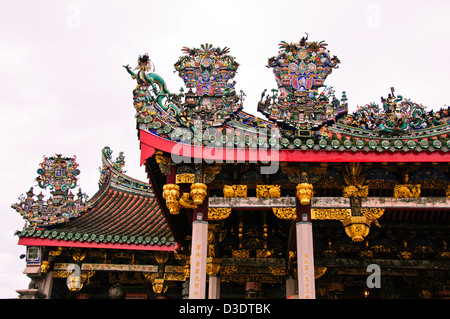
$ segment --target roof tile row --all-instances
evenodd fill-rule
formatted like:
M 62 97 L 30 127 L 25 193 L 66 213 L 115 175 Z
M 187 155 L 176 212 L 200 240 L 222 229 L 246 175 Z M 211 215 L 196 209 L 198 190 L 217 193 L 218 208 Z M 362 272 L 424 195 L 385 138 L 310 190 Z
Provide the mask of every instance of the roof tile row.
M 139 245 L 164 245 L 168 246 L 176 244 L 172 233 L 155 197 L 151 194 L 148 196 L 137 195 L 130 192 L 114 189 L 114 186 L 110 186 L 110 189 L 99 198 L 96 201 L 88 211 L 81 216 L 64 224 L 59 225 L 52 229 L 34 229 L 24 230 L 18 235 L 21 237 L 30 237 L 77 242 L 116 243 L 123 243 Z

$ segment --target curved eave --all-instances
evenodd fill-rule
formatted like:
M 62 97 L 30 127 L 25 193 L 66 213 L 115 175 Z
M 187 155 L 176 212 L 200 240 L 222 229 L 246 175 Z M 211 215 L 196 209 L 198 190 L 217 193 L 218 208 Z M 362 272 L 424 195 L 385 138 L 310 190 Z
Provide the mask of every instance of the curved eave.
M 146 159 L 152 156 L 157 149 L 172 154 L 176 154 L 182 157 L 200 159 L 212 161 L 230 162 L 237 161 L 270 163 L 274 161 L 277 162 L 450 162 L 450 154 L 446 152 L 436 150 L 432 152 L 428 151 L 393 151 L 387 150 L 382 152 L 376 151 L 333 150 L 295 149 L 283 149 L 279 150 L 263 149 L 221 148 L 214 148 L 203 146 L 198 146 L 177 142 L 163 138 L 145 130 L 139 128 L 139 135 L 141 150 L 141 166 L 145 163 Z
M 112 187 L 104 191 L 95 204 L 88 209 L 84 214 L 65 223 L 60 224 L 52 228 L 25 229 L 19 233 L 19 245 L 57 246 L 66 247 L 95 248 L 123 249 L 165 251 L 173 251 L 177 244 L 172 231 L 155 197 L 138 195 Z
M 107 243 L 85 242 L 76 242 L 61 240 L 44 238 L 28 237 L 19 237 L 18 245 L 33 246 L 65 247 L 84 248 L 109 249 L 135 250 L 158 251 L 175 251 L 175 244 L 165 245 L 147 245 L 137 244 L 115 243 Z

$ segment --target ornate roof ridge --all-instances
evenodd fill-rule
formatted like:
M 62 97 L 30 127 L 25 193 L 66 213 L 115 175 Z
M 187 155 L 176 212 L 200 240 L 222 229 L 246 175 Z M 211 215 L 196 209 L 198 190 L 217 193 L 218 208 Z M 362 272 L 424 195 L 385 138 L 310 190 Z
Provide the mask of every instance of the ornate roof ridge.
M 338 98 L 333 87 L 325 86 L 325 80 L 341 63 L 337 57 L 330 54 L 324 41 L 308 41 L 308 34 L 296 43 L 280 42 L 278 55 L 268 59 L 268 68 L 272 69 L 278 88 L 263 91 L 256 110 L 268 119 L 263 119 L 242 110 L 245 92 L 234 90 L 236 71 L 239 65 L 232 56 L 228 55 L 229 49 L 216 48 L 209 44 L 203 45 L 199 49 L 183 48 L 184 55 L 175 64 L 175 70 L 185 83 L 188 93 L 181 89 L 179 94 L 170 93 L 161 77 L 150 71 L 150 59 L 139 60 L 137 75 L 126 65 L 127 72 L 138 81 L 133 96 L 139 130 L 148 132 L 167 141 L 197 146 L 244 148 L 273 148 L 275 144 L 279 150 L 372 151 L 384 152 L 397 151 L 413 151 L 448 152 L 450 145 L 450 107 L 428 112 L 424 106 L 396 94 L 393 87 L 386 98 L 381 97 L 381 104 L 370 103 L 349 114 L 346 91 Z M 242 132 L 229 135 L 233 130 Z
M 127 192 L 131 192 L 138 195 L 154 197 L 153 189 L 150 184 L 140 181 L 125 174 L 124 168 L 125 164 L 125 157 L 122 151 L 113 163 L 111 156 L 113 152 L 107 145 L 102 150 L 102 166 L 100 169 L 101 176 L 100 174 L 99 184 L 100 188 L 99 192 L 107 186 L 107 185 L 119 190 Z

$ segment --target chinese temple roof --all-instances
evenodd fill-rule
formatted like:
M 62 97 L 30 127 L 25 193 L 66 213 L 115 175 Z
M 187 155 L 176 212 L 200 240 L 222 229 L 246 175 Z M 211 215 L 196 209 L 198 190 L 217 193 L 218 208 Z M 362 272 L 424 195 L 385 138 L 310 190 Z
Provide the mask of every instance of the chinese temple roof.
M 157 250 L 174 250 L 176 243 L 172 231 L 149 184 L 138 181 L 123 174 L 124 157 L 121 153 L 116 162 L 111 162 L 111 150 L 106 146 L 102 151 L 103 163 L 99 185 L 99 191 L 88 201 L 83 204 L 84 208 L 74 217 L 50 224 L 46 224 L 34 218 L 35 223 L 28 226 L 18 233 L 19 238 L 19 244 L 29 245 L 59 246 L 122 249 Z M 26 210 L 25 205 L 15 204 L 13 208 L 21 206 Z M 20 213 L 26 217 L 25 213 Z
M 280 151 L 280 161 L 323 161 L 326 156 L 331 161 L 348 161 L 350 155 L 354 161 L 415 161 L 420 154 L 422 161 L 434 162 L 448 161 L 446 154 L 450 147 L 450 108 L 444 107 L 437 111 L 429 110 L 424 106 L 398 94 L 391 88 L 387 97 L 381 97 L 380 104 L 372 103 L 357 108 L 355 112 L 349 113 L 347 94 L 343 92 L 341 98 L 337 97 L 333 88 L 325 85 L 326 78 L 340 65 L 340 59 L 331 55 L 324 41 L 314 42 L 303 36 L 298 43 L 280 42 L 277 56 L 269 58 L 267 67 L 273 71 L 278 88 L 269 92 L 265 89 L 258 104 L 258 111 L 265 116 L 265 120 L 243 111 L 245 93 L 236 91 L 234 78 L 239 67 L 235 58 L 228 54 L 230 50 L 213 47 L 210 43 L 197 48 L 183 48 L 184 55 L 174 64 L 175 70 L 183 80 L 188 91 L 181 90 L 179 94 L 174 94 L 169 91 L 162 77 L 153 72 L 148 54 L 139 57 L 136 74 L 129 66 L 125 66 L 128 72 L 138 82 L 133 94 L 142 153 L 142 163 L 157 149 L 171 153 L 176 143 L 183 143 L 186 153 L 199 154 L 206 159 L 204 153 L 195 151 L 209 147 L 234 149 L 236 159 L 242 158 L 251 159 L 253 150 L 264 149 Z

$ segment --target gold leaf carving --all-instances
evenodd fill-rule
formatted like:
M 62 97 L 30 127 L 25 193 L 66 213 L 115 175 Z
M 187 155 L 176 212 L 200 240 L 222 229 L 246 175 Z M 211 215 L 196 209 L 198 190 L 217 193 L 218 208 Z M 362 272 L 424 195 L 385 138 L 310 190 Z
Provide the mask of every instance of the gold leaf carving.
M 272 209 L 274 214 L 279 218 L 282 219 L 291 220 L 295 220 L 296 218 L 296 208 L 294 207 L 273 207 Z
M 401 185 L 395 185 L 394 190 L 394 197 L 397 198 L 420 198 L 421 186 L 420 184 L 415 185 L 409 184 L 405 184 Z
M 247 185 L 224 185 L 223 192 L 225 198 L 238 197 L 247 197 Z
M 222 220 L 228 218 L 231 213 L 231 208 L 208 208 L 208 219 L 211 220 Z
M 281 194 L 280 189 L 280 185 L 257 185 L 256 188 L 256 197 L 261 198 L 279 198 Z

